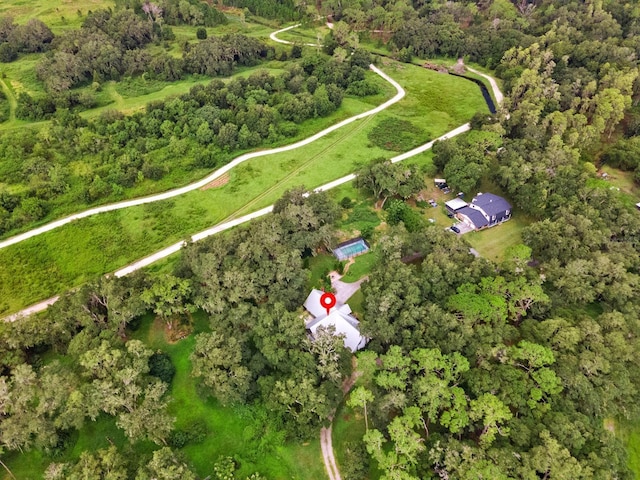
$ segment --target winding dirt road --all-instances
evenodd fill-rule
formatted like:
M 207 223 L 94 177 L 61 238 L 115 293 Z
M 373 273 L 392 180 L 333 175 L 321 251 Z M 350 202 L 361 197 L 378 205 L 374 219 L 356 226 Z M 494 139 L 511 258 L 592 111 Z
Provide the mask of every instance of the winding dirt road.
M 373 115 L 387 108 L 405 97 L 405 91 L 397 82 L 373 65 L 369 68 L 394 86 L 397 92 L 393 98 L 373 109 L 345 120 L 303 140 L 287 146 L 243 155 L 199 181 L 183 187 L 159 194 L 103 206 L 87 210 L 53 222 L 0 242 L 0 249 L 54 229 L 78 219 L 101 213 L 171 198 L 201 188 L 224 174 L 239 164 L 252 158 L 288 151 L 304 146 L 334 131 L 359 119 Z M 342 480 L 335 459 L 332 446 L 332 426 L 321 428 L 320 437 L 322 454 L 329 480 Z M 186 243 L 181 241 L 114 272 L 115 277 L 125 276 L 179 251 Z M 218 225 L 191 236 L 192 241 L 198 241 L 265 215 L 272 211 L 273 205 L 244 216 Z M 391 162 L 396 163 L 429 150 L 436 141 L 450 138 L 470 130 L 470 124 L 465 124 L 436 139 L 407 152 L 392 158 Z M 5 321 L 14 321 L 44 310 L 58 300 L 60 296 L 56 296 L 24 309 L 19 312 L 4 318 Z M 497 103 L 502 104 L 504 97 L 495 79 L 472 68 L 466 67 L 472 72 L 481 76 L 489 81 Z M 351 174 L 317 188 L 316 191 L 325 191 L 355 179 L 355 175 Z M 297 27 L 299 24 L 273 32 L 269 37 L 274 41 L 286 44 L 293 43 L 277 38 L 277 34 Z M 304 44 L 315 47 L 321 46 L 317 44 Z
M 296 43 L 280 39 L 276 36 L 280 33 L 291 30 L 300 26 L 302 24 L 295 24 L 297 25 L 290 26 L 271 33 L 270 35 L 270 39 L 278 43 L 290 45 L 294 45 Z M 322 47 L 322 44 L 314 43 L 305 43 L 301 45 L 315 47 Z
M 497 104 L 499 105 L 503 104 L 504 96 L 497 84 L 496 80 L 492 77 L 466 65 L 465 66 L 468 70 L 486 79 L 490 84 Z
M 391 84 L 397 91 L 395 96 L 377 107 L 344 120 L 298 142 L 285 146 L 272 149 L 248 153 L 240 156 L 203 179 L 188 185 L 162 193 L 115 203 L 89 209 L 49 223 L 42 226 L 12 237 L 0 242 L 0 249 L 12 245 L 62 226 L 79 219 L 102 213 L 159 201 L 182 195 L 202 187 L 206 185 L 245 161 L 255 158 L 290 151 L 307 145 L 327 135 L 332 132 L 358 120 L 376 114 L 401 100 L 405 95 L 405 91 L 397 82 L 373 65 L 370 65 L 370 69 Z

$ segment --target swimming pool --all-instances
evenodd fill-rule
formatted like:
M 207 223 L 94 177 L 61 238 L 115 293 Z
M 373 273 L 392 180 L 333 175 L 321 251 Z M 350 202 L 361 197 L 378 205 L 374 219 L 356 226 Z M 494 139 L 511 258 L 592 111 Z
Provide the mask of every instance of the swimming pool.
M 333 253 L 339 261 L 343 261 L 366 252 L 369 250 L 369 247 L 365 240 L 361 238 L 358 238 L 341 244 L 333 250 Z

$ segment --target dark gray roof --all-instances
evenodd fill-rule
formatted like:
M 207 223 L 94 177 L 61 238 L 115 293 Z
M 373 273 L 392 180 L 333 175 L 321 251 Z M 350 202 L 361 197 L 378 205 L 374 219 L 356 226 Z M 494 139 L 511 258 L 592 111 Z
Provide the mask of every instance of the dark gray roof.
M 473 204 L 481 208 L 489 217 L 500 214 L 512 208 L 510 204 L 503 198 L 491 193 L 484 193 L 476 195 L 472 201 Z
M 488 225 L 489 222 L 486 219 L 479 211 L 467 206 L 460 209 L 456 211 L 456 214 L 461 214 L 466 216 L 472 221 L 476 228 L 481 228 Z

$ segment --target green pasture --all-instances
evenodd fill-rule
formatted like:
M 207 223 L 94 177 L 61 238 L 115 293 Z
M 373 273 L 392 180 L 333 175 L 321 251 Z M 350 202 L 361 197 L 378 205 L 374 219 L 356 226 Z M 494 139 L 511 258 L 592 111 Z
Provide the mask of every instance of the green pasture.
M 106 8 L 114 8 L 115 2 L 111 0 L 81 0 L 77 1 L 39 0 L 3 0 L 0 4 L 0 16 L 13 16 L 15 23 L 24 24 L 31 18 L 37 18 L 47 24 L 55 34 L 60 33 L 66 30 L 80 27 L 86 16 L 89 10 L 93 11 Z
M 168 410 L 176 419 L 175 428 L 186 428 L 195 421 L 207 423 L 208 434 L 204 441 L 198 444 L 189 444 L 181 449 L 189 463 L 202 478 L 212 473 L 213 464 L 222 456 L 232 456 L 240 463 L 239 476 L 243 478 L 257 471 L 274 480 L 296 479 L 301 480 L 326 479 L 318 438 L 304 443 L 296 442 L 282 443 L 280 434 L 264 421 L 260 413 L 260 406 L 246 406 L 224 407 L 201 390 L 201 382 L 190 375 L 191 367 L 189 356 L 193 348 L 196 333 L 208 330 L 208 319 L 203 312 L 194 313 L 194 334 L 176 343 L 166 343 L 162 322 L 154 321 L 151 315 L 147 316 L 138 330 L 129 336 L 133 339 L 138 339 L 154 350 L 160 350 L 169 354 L 177 370 L 169 394 L 173 397 Z M 39 480 L 49 463 L 75 461 L 84 450 L 93 451 L 108 447 L 111 441 L 125 456 L 137 459 L 149 454 L 158 447 L 148 441 L 130 445 L 121 430 L 116 427 L 114 418 L 102 414 L 95 422 L 87 420 L 84 427 L 72 436 L 69 448 L 59 457 L 54 459 L 43 453 L 34 450 L 23 454 L 15 453 L 5 456 L 3 460 L 19 480 Z M 0 479 L 9 480 L 9 476 L 1 469 Z
M 476 86 L 456 77 L 447 77 L 418 67 L 389 63 L 384 68 L 408 90 L 405 99 L 381 114 L 356 121 L 303 148 L 289 152 L 253 159 L 231 170 L 229 183 L 223 187 L 195 191 L 177 198 L 84 219 L 13 246 L 0 250 L 0 293 L 6 313 L 59 293 L 99 275 L 112 271 L 199 231 L 228 219 L 237 217 L 271 204 L 287 189 L 301 184 L 313 188 L 350 173 L 366 162 L 378 156 L 392 157 L 393 153 L 368 145 L 367 132 L 385 115 L 395 115 L 422 127 L 431 133 L 425 142 L 463 123 L 479 109 L 486 107 Z M 359 99 L 346 98 L 338 115 L 344 118 L 368 109 L 372 105 Z M 306 136 L 326 126 L 326 119 L 317 119 L 302 126 L 301 131 Z M 380 98 L 367 100 L 378 104 L 382 102 Z

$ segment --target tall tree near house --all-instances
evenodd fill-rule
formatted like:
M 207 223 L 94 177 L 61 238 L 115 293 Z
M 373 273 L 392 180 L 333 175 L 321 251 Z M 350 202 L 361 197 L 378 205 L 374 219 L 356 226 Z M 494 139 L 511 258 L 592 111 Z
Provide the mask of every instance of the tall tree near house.
M 379 158 L 374 160 L 358 172 L 355 182 L 356 187 L 367 190 L 380 202 L 380 207 L 382 207 L 388 198 L 396 195 L 401 197 L 407 199 L 419 192 L 424 186 L 424 179 L 418 171 L 416 165 L 406 166 L 398 163 L 394 164 L 389 160 L 383 158 Z
M 358 407 L 363 409 L 365 420 L 365 424 L 366 432 L 370 431 L 369 430 L 369 426 L 367 410 L 367 404 L 373 402 L 375 397 L 374 397 L 373 393 L 362 386 L 355 389 L 351 392 L 347 401 L 347 405 L 352 408 Z
M 301 371 L 297 375 L 276 380 L 271 390 L 262 392 L 266 397 L 267 404 L 275 411 L 282 415 L 288 425 L 288 430 L 296 435 L 304 437 L 320 426 L 320 423 L 327 419 L 334 408 L 325 388 L 320 388 L 314 375 L 307 372 Z
M 348 358 L 348 352 L 344 345 L 344 334 L 336 335 L 334 326 L 330 325 L 327 327 L 319 327 L 316 332 L 314 340 L 309 343 L 309 349 L 316 357 L 316 364 L 319 375 L 323 378 L 339 384 L 343 376 L 341 365 L 344 364 L 343 359 Z

